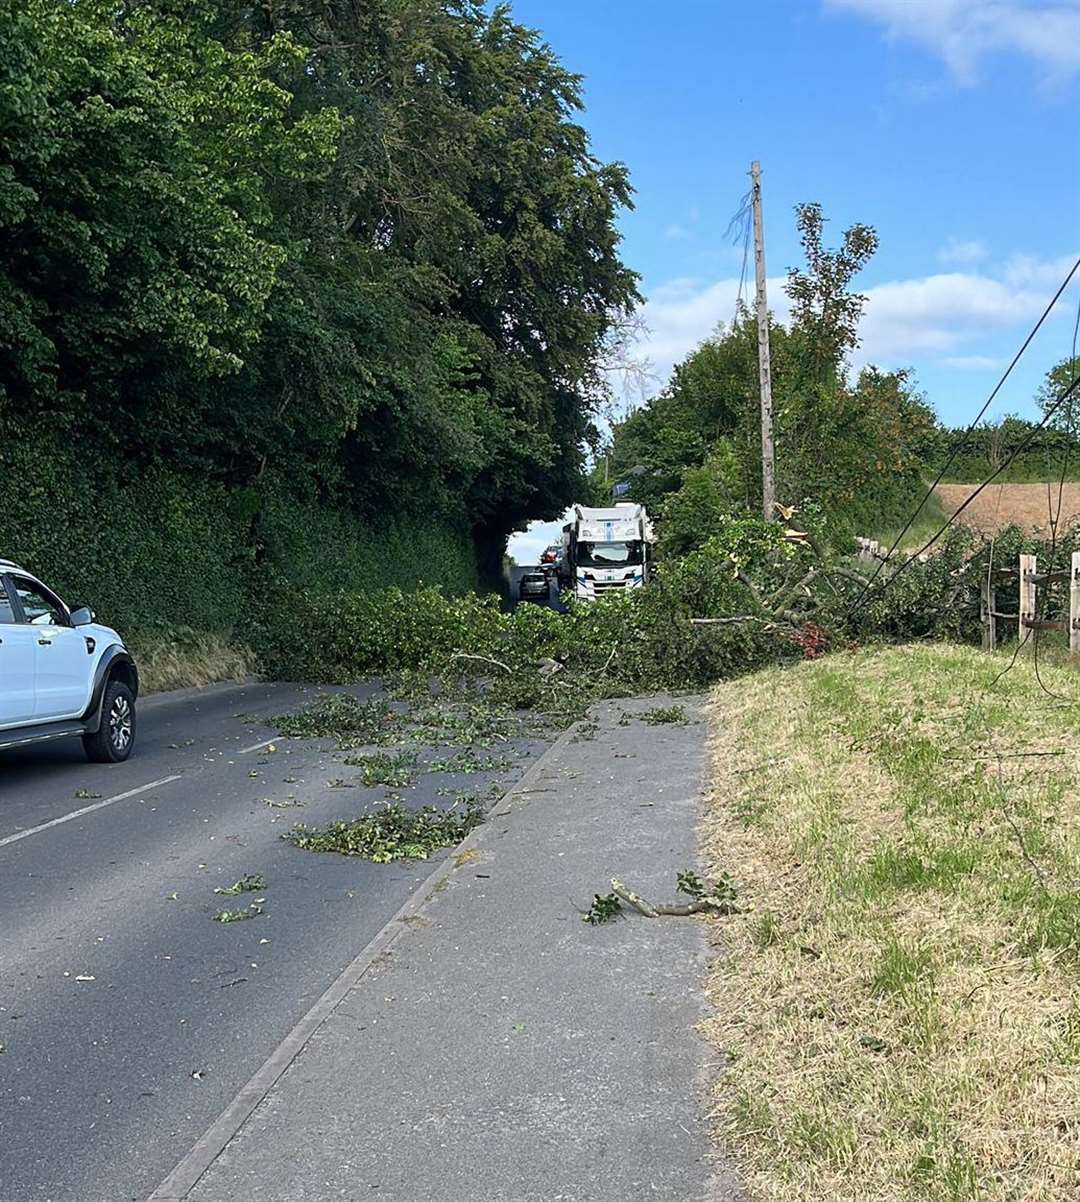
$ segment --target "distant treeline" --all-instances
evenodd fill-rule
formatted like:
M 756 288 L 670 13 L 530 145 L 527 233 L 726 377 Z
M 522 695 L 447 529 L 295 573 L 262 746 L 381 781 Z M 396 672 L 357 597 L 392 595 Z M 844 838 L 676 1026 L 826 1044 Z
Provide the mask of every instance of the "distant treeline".
M 944 482 L 973 483 L 987 479 L 1008 460 L 1013 460 L 996 479 L 1005 482 L 1028 482 L 1059 479 L 1064 468 L 1066 480 L 1080 480 L 1080 434 L 1052 424 L 1036 430 L 1037 422 L 1008 416 L 997 425 L 981 426 L 970 432 L 960 428 L 937 427 L 923 434 L 921 450 L 928 474 L 936 475 L 955 451 L 955 456 L 944 474 Z

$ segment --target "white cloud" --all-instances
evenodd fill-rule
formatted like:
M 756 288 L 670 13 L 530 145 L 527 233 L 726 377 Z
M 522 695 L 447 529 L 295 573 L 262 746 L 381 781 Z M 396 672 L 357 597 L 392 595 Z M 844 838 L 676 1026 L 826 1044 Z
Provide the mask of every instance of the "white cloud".
M 654 374 L 665 383 L 674 365 L 681 360 L 722 323 L 730 323 L 734 315 L 739 288 L 738 278 L 727 278 L 710 283 L 690 278 L 678 278 L 651 290 L 648 300 L 641 313 L 649 332 L 635 350 L 650 360 Z M 790 312 L 790 303 L 784 289 L 786 277 L 768 279 L 766 287 L 771 309 L 780 320 L 786 320 Z M 753 303 L 753 280 L 743 285 L 743 300 Z
M 1012 347 L 1014 332 L 1036 319 L 1074 260 L 1069 258 L 1045 260 L 1016 255 L 997 271 L 944 272 L 863 287 L 867 302 L 860 329 L 861 345 L 855 359 L 856 367 L 872 361 L 886 367 L 918 365 L 919 359 L 952 357 L 954 367 L 988 367 L 987 357 L 976 353 L 983 338 L 999 336 Z M 733 316 L 739 283 L 732 277 L 713 282 L 680 277 L 652 290 L 642 315 L 649 332 L 635 350 L 651 360 L 657 379 L 666 382 L 674 365 Z M 790 316 L 790 302 L 784 291 L 785 278 L 768 280 L 770 308 L 782 322 Z M 1073 292 L 1062 298 L 1054 318 L 1067 314 L 1077 286 L 1074 280 Z M 753 301 L 752 281 L 744 287 L 744 300 Z
M 973 338 L 1005 328 L 1036 314 L 1047 299 L 1042 292 L 1011 285 L 985 274 L 953 272 L 936 274 L 920 278 L 890 282 L 866 289 L 867 303 L 861 327 L 861 359 L 889 362 L 925 350 L 947 351 Z
M 667 226 L 663 232 L 663 238 L 670 240 L 683 240 L 688 239 L 691 235 L 689 230 L 684 226 L 678 223 L 674 223 Z
M 889 37 L 916 41 L 941 56 L 956 78 L 971 83 L 984 56 L 1011 51 L 1029 57 L 1052 75 L 1066 78 L 1080 69 L 1080 4 L 1075 0 L 824 0 L 826 7 L 855 13 L 883 24 Z
M 952 266 L 959 266 L 970 265 L 985 259 L 988 253 L 988 249 L 985 243 L 980 240 L 962 240 L 951 236 L 945 245 L 938 251 L 938 259 L 944 264 Z

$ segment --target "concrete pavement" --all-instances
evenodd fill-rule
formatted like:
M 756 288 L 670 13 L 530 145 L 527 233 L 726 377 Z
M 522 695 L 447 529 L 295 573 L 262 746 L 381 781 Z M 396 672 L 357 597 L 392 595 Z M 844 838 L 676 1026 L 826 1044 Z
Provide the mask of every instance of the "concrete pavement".
M 620 715 L 659 704 L 655 701 L 620 702 L 601 708 L 595 739 L 562 739 L 470 838 L 422 904 L 406 914 L 343 988 L 301 1050 L 291 1045 L 249 1101 L 277 1074 L 275 1083 L 235 1134 L 218 1129 L 180 1171 L 157 1197 L 202 1202 L 315 1202 L 377 1198 L 402 1202 L 627 1202 L 651 1198 L 682 1202 L 718 1202 L 739 1197 L 735 1182 L 711 1157 L 705 1122 L 705 1083 L 715 1069 L 693 1029 L 702 1016 L 707 937 L 702 920 L 627 918 L 595 928 L 582 923 L 581 911 L 615 874 L 653 900 L 673 896 L 675 872 L 695 864 L 695 827 L 702 796 L 704 726 L 650 726 Z

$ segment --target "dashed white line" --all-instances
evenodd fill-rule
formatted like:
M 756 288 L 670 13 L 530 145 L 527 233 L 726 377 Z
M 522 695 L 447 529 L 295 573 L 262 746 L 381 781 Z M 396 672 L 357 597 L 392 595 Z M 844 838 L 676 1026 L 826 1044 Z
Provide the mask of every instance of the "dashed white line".
M 26 829 L 0 839 L 0 847 L 11 844 L 46 830 L 71 821 L 121 801 L 180 779 L 180 774 L 175 774 L 151 782 L 87 806 L 34 827 Z

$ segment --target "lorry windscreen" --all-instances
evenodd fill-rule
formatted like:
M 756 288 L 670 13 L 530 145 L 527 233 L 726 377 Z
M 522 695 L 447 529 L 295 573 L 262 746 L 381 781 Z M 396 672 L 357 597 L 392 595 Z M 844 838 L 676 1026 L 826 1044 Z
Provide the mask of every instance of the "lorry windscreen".
M 579 541 L 577 545 L 578 549 L 578 563 L 584 567 L 618 567 L 643 563 L 642 544 L 639 540 L 613 542 L 595 542 Z

